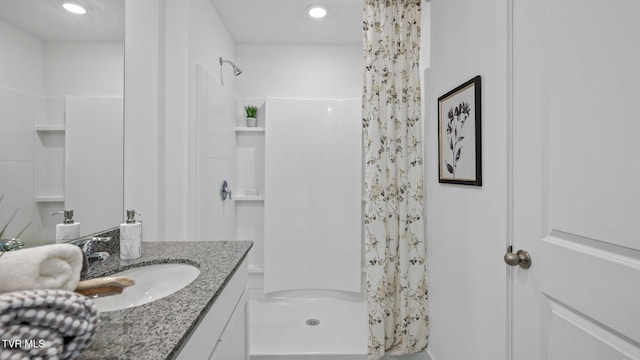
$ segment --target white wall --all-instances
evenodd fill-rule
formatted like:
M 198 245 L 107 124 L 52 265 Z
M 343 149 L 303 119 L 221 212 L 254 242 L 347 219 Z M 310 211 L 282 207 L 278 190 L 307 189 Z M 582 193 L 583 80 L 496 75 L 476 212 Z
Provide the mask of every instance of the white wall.
M 12 25 L 0 20 L 0 54 L 0 84 L 3 86 L 27 92 L 31 94 L 44 94 L 44 55 L 45 51 L 44 42 L 38 38 Z
M 426 81 L 428 115 L 426 133 L 426 209 L 430 289 L 430 342 L 428 351 L 433 360 L 464 359 L 506 359 L 506 298 L 507 270 L 502 258 L 506 250 L 507 216 L 506 133 L 507 9 L 505 0 L 431 0 L 431 48 L 430 67 Z M 438 184 L 437 119 L 437 98 L 476 75 L 482 76 L 482 117 L 483 187 L 478 187 Z
M 210 2 L 206 0 L 190 0 L 186 5 L 183 0 L 145 1 L 127 1 L 126 15 L 127 37 L 126 41 L 125 118 L 125 207 L 139 209 L 145 222 L 144 239 L 148 241 L 161 240 L 195 240 L 196 188 L 196 162 L 197 144 L 195 96 L 196 86 L 196 64 L 201 64 L 213 74 L 218 73 L 217 57 L 233 57 L 234 46 L 230 36 Z M 233 94 L 233 80 L 226 87 L 229 94 Z
M 0 123 L 2 127 L 0 134 L 0 195 L 4 194 L 4 198 L 0 205 L 0 226 L 4 227 L 15 210 L 19 209 L 18 213 L 6 230 L 3 237 L 14 237 L 34 216 L 34 209 L 33 205 L 34 191 L 33 173 L 34 169 L 34 134 L 33 130 L 36 96 L 43 93 L 44 85 L 44 43 L 39 39 L 5 22 L 0 19 L 0 79 Z M 26 241 L 33 238 L 33 225 L 20 237 Z
M 79 95 L 86 96 L 122 96 L 124 83 L 124 42 L 93 42 L 71 41 L 52 41 L 45 44 L 45 94 L 49 96 Z
M 237 46 L 237 65 L 244 71 L 237 79 L 237 93 L 239 97 L 247 98 L 282 97 L 348 98 L 361 97 L 362 91 L 362 74 L 364 63 L 362 46 L 312 45 L 243 44 Z
M 0 86 L 0 123 L 2 127 L 0 131 L 0 196 L 5 196 L 0 204 L 0 230 L 8 223 L 17 208 L 18 212 L 7 228 L 2 238 L 14 238 L 33 217 L 33 202 L 34 196 L 33 192 L 34 136 L 33 125 L 35 96 Z M 29 240 L 33 237 L 33 227 L 30 227 L 27 232 L 22 235 L 20 239 Z
M 159 239 L 186 240 L 187 236 L 188 194 L 190 160 L 188 131 L 191 124 L 189 117 L 189 64 L 190 12 L 192 1 L 166 0 L 164 12 L 165 27 L 163 49 L 164 69 L 160 69 L 164 82 L 161 86 L 160 93 L 164 98 L 160 119 L 161 127 L 160 140 L 160 187 L 159 192 L 160 230 Z
M 134 209 L 140 212 L 145 223 L 143 227 L 143 240 L 154 240 L 158 238 L 159 219 L 158 214 L 159 200 L 159 124 L 160 96 L 159 92 L 160 80 L 160 28 L 161 2 L 154 0 L 137 0 L 125 2 L 125 54 L 125 97 L 124 110 L 125 114 L 124 147 L 124 209 Z

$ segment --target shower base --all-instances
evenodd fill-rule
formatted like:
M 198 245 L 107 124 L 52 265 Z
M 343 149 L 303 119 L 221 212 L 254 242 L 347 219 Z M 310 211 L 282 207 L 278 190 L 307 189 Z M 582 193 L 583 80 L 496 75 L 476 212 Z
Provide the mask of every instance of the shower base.
M 366 305 L 364 301 L 329 299 L 281 298 L 277 299 L 251 299 L 249 302 L 250 360 L 357 360 L 367 358 L 367 326 Z

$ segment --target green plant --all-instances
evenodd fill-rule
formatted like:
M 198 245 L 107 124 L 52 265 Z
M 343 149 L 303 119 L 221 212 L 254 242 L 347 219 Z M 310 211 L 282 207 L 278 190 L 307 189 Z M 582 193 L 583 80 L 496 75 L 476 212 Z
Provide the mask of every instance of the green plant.
M 246 113 L 246 117 L 252 118 L 256 118 L 258 109 L 256 106 L 248 105 L 244 107 Z

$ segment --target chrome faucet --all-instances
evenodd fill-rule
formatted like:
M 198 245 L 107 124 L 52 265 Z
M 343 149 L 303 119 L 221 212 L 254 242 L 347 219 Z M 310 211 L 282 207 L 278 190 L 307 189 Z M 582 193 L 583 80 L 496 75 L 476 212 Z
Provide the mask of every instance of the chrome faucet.
M 97 251 L 99 247 L 99 243 L 109 241 L 111 240 L 111 237 L 87 237 L 70 241 L 69 243 L 80 247 L 89 264 L 90 264 L 96 261 L 104 261 L 109 258 L 110 254 L 107 252 L 103 252 Z
M 0 252 L 10 251 L 17 250 L 24 248 L 24 244 L 18 239 L 17 238 L 13 238 L 11 239 L 0 239 Z

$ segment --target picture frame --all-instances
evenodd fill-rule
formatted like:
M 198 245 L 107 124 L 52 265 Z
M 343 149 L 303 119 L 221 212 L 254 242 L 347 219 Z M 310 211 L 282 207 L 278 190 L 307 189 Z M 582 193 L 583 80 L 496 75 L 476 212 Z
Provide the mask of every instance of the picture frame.
M 481 76 L 476 76 L 438 98 L 438 147 L 439 183 L 443 183 L 478 186 L 482 186 L 481 121 Z

